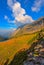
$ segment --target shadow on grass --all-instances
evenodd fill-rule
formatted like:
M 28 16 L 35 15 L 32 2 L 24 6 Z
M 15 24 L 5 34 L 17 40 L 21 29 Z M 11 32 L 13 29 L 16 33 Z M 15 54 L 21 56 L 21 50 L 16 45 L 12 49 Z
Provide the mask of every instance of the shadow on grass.
M 6 61 L 4 65 L 23 65 L 23 60 L 24 62 L 27 58 L 27 53 L 25 49 L 23 50 L 21 50 L 17 53 L 16 54 L 13 59 L 10 63 L 11 64 L 8 64 L 9 60 L 9 59 Z
M 9 59 L 7 59 L 7 60 L 4 64 L 4 65 L 8 65 Z

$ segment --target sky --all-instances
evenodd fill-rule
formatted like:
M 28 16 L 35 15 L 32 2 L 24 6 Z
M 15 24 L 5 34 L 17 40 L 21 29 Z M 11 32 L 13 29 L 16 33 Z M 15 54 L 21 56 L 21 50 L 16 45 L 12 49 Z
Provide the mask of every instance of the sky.
M 0 0 L 0 31 L 3 29 L 7 29 L 5 30 L 11 29 L 16 30 L 16 28 L 24 24 L 31 23 L 36 20 L 44 16 L 44 0 Z

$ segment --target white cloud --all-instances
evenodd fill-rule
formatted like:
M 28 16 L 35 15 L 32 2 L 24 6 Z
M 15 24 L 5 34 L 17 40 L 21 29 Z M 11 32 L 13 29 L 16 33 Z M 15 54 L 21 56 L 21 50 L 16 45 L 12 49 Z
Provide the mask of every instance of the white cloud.
M 8 15 L 7 17 L 5 14 L 4 19 L 8 19 Z
M 13 15 L 18 22 L 24 23 L 28 23 L 33 21 L 32 17 L 27 15 L 26 14 L 25 9 L 21 8 L 21 6 L 19 2 L 16 2 L 13 7 L 12 12 L 13 10 Z
M 10 31 L 11 30 L 15 31 L 16 29 L 17 28 L 10 27 Z
M 13 21 L 10 21 L 9 17 L 6 15 L 4 17 L 5 21 L 6 20 L 10 23 L 11 22 Z
M 44 3 L 44 0 L 35 0 L 33 6 L 31 7 L 32 11 L 36 12 L 40 11 L 41 8 Z
M 13 19 L 15 20 L 11 21 L 19 25 L 19 23 L 26 24 L 26 23 L 30 23 L 34 21 L 31 16 L 27 15 L 25 9 L 22 8 L 20 3 L 18 2 L 13 3 L 13 1 L 11 0 L 7 0 L 7 3 L 10 8 L 11 8 L 13 17 L 15 18 Z

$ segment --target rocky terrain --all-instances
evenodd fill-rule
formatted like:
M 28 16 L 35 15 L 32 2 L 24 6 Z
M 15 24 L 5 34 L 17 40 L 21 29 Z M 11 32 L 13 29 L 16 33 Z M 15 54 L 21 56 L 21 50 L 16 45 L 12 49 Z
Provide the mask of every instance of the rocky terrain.
M 28 56 L 26 61 L 24 61 L 23 65 L 44 65 L 44 38 L 40 32 L 38 38 L 35 42 L 34 41 L 27 53 L 27 57 Z

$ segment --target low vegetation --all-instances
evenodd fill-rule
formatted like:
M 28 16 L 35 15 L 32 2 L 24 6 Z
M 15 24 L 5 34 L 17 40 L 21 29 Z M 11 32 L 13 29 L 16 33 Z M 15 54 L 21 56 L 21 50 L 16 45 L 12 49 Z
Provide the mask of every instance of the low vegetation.
M 40 30 L 36 37 L 35 36 L 36 40 L 34 39 L 34 41 L 33 40 L 31 45 L 30 48 L 25 50 L 25 49 L 21 50 L 15 54 L 15 56 L 14 56 L 13 60 L 10 63 L 8 63 L 9 62 L 9 59 L 8 58 L 4 65 L 23 65 L 23 62 L 27 60 L 28 63 L 28 60 L 27 60 L 28 57 L 30 59 L 28 56 L 28 54 L 31 55 L 29 54 L 31 52 L 32 53 L 32 56 L 30 56 L 32 60 L 29 60 L 32 61 L 33 64 L 33 61 L 32 60 L 34 60 L 34 62 L 39 64 L 40 62 L 37 62 L 37 61 L 35 62 L 35 60 L 32 58 L 35 57 L 35 58 L 38 57 L 40 55 L 39 50 L 41 47 L 39 48 L 38 51 L 36 51 L 35 47 L 37 47 L 38 44 L 42 45 L 42 41 L 44 41 L 44 36 L 43 37 L 42 30 L 41 31 Z M 43 57 L 43 55 L 40 56 Z M 28 50 L 30 51 L 28 52 Z M 32 57 L 32 56 L 34 56 Z M 41 43 L 41 44 L 40 43 Z M 39 46 L 38 46 L 39 47 Z
M 15 58 L 16 61 L 15 61 L 16 63 L 20 61 L 20 59 L 22 59 L 21 62 L 23 62 L 24 59 L 26 54 L 24 53 L 25 51 L 24 52 L 21 52 L 21 55 L 18 53 L 18 55 L 16 54 L 19 51 L 23 49 L 25 49 L 25 50 L 28 49 L 31 45 L 36 39 L 37 38 L 38 32 L 35 33 L 29 34 L 28 35 L 23 35 L 23 36 L 14 37 L 14 38 L 8 40 L 3 42 L 0 42 L 0 63 L 1 65 L 4 65 L 4 63 L 5 63 L 5 65 L 6 65 L 6 63 L 8 64 L 9 63 L 12 61 L 13 64 L 13 61 L 12 61 L 13 58 Z M 16 65 L 18 65 L 17 63 Z M 19 65 L 21 65 L 20 63 Z M 15 57 L 15 56 L 17 56 Z M 20 57 L 20 56 L 22 56 Z M 19 58 L 21 58 L 19 59 Z M 5 62 L 7 62 L 5 63 Z M 18 56 L 19 55 L 19 56 Z M 17 57 L 18 57 L 18 58 Z M 17 59 L 16 58 L 17 58 Z M 23 58 L 23 59 L 22 58 Z M 18 59 L 18 60 L 17 60 Z
M 9 62 L 13 59 L 14 55 L 19 51 L 23 49 L 26 49 L 30 47 L 30 44 L 28 44 L 28 41 L 32 39 L 36 36 L 36 34 L 32 34 L 30 35 L 26 35 L 20 36 L 16 38 L 13 38 L 9 40 L 2 42 L 0 42 L 0 64 L 4 65 L 5 61 L 9 58 Z

